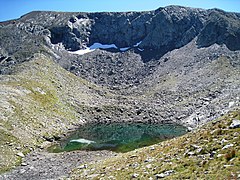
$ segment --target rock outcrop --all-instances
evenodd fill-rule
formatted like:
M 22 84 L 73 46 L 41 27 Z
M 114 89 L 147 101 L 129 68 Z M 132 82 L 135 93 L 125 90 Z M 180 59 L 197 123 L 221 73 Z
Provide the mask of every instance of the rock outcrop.
M 224 11 L 218 10 L 214 10 L 209 14 L 209 18 L 207 21 L 205 26 L 200 33 L 197 41 L 200 47 L 207 47 L 215 43 L 220 44 L 224 44 L 231 50 L 240 50 L 240 22 L 239 18 L 240 17 L 235 14 L 231 13 L 227 13 L 227 15 Z
M 85 48 L 97 42 L 104 44 L 114 44 L 120 48 L 124 48 L 128 47 L 136 50 L 138 54 L 141 54 L 143 61 L 148 61 L 154 59 L 158 59 L 167 52 L 182 47 L 197 37 L 197 42 L 200 47 L 204 47 L 212 45 L 215 43 L 222 44 L 226 44 L 230 50 L 239 50 L 239 14 L 228 13 L 218 10 L 209 10 L 197 9 L 175 6 L 170 6 L 165 8 L 160 8 L 154 11 L 144 12 L 110 13 L 71 13 L 49 12 L 32 12 L 24 16 L 17 20 L 1 23 L 1 30 L 2 38 L 0 46 L 6 49 L 11 54 L 16 56 L 17 61 L 21 61 L 34 53 L 38 52 L 47 51 L 45 45 L 48 47 L 57 44 L 63 44 L 62 49 L 73 51 Z M 29 53 L 26 53 L 27 48 L 31 50 Z M 139 43 L 137 47 L 133 46 Z

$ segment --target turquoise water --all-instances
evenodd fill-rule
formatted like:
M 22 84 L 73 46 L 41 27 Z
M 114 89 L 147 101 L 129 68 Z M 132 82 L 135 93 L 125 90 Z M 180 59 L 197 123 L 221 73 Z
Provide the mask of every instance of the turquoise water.
M 91 151 L 100 150 L 109 150 L 117 152 L 126 152 L 142 147 L 147 146 L 178 136 L 182 135 L 186 133 L 186 128 L 182 126 L 178 125 L 168 124 L 155 124 L 133 123 L 130 124 L 126 123 L 113 123 L 111 124 L 88 124 L 81 127 L 79 129 L 66 139 L 51 147 L 49 149 L 50 152 L 58 152 L 80 150 L 87 150 Z

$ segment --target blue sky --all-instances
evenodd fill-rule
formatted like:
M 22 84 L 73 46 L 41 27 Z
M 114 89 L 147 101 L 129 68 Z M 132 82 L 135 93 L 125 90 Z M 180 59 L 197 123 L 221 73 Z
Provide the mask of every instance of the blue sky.
M 114 11 L 129 11 L 133 10 L 135 11 L 152 10 L 169 5 L 179 5 L 186 6 L 203 8 L 207 9 L 212 8 L 219 8 L 228 11 L 240 12 L 240 0 L 0 0 L 0 21 L 4 21 L 6 20 L 18 18 L 23 15 L 31 11 L 38 10 L 66 11 L 89 12 Z

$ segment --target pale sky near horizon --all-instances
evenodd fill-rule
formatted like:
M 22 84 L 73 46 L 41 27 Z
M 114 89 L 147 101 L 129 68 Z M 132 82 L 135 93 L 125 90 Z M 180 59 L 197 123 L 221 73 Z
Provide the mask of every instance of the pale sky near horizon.
M 199 8 L 209 9 L 213 8 L 217 8 L 225 10 L 225 11 L 240 12 L 240 0 L 100 0 L 40 0 L 0 0 L 0 21 L 4 21 L 18 18 L 23 15 L 29 12 L 39 10 L 55 11 L 82 12 L 91 12 L 114 11 L 142 11 L 153 10 L 162 7 L 170 5 L 178 5 Z

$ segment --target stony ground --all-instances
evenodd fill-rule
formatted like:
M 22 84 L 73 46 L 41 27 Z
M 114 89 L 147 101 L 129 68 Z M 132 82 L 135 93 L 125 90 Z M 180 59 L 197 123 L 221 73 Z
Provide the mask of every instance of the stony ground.
M 21 166 L 17 167 L 12 171 L 8 173 L 0 175 L 0 180 L 25 180 L 29 179 L 33 180 L 46 179 L 59 179 L 64 177 L 68 177 L 71 170 L 79 166 L 89 162 L 97 162 L 100 160 L 108 158 L 113 156 L 116 154 L 108 151 L 91 151 L 93 152 L 80 151 L 61 153 L 56 154 L 52 153 L 48 153 L 47 151 L 43 150 L 39 150 L 31 153 L 22 159 Z

